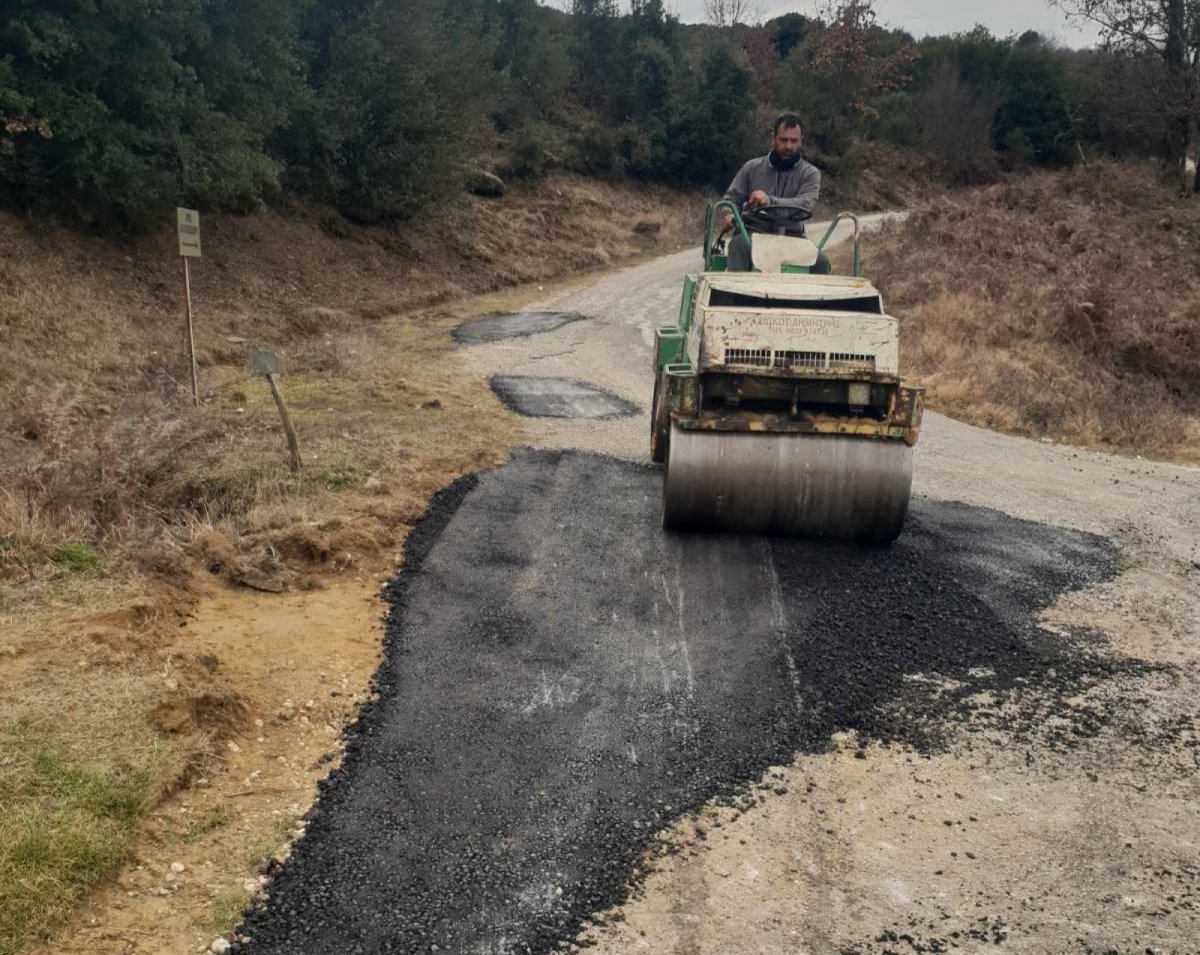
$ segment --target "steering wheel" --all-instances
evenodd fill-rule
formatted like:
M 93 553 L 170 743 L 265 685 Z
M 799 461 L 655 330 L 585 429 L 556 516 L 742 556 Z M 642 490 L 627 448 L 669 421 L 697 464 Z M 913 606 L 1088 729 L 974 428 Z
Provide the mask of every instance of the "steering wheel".
M 812 211 L 796 207 L 772 203 L 764 206 L 752 207 L 748 205 L 744 206 L 742 214 L 743 220 L 754 219 L 765 225 L 776 227 L 802 223 L 812 218 Z

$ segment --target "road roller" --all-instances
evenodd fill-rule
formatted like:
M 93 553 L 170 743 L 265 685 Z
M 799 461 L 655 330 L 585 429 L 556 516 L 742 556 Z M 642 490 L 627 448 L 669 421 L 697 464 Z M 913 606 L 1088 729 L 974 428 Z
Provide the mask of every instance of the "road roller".
M 710 204 L 706 219 L 703 273 L 686 275 L 678 321 L 655 332 L 655 384 L 651 415 L 651 458 L 664 467 L 663 526 L 671 530 L 711 530 L 878 542 L 893 541 L 902 531 L 911 492 L 912 455 L 921 423 L 922 389 L 907 385 L 899 374 L 898 321 L 884 312 L 881 293 L 861 275 L 860 224 L 852 213 L 839 213 L 817 242 L 794 233 L 808 213 L 791 207 L 770 205 L 744 212 L 728 201 Z M 815 274 L 821 251 L 843 220 L 852 228 L 852 275 Z M 728 271 L 729 243 L 737 236 L 750 247 L 751 271 Z

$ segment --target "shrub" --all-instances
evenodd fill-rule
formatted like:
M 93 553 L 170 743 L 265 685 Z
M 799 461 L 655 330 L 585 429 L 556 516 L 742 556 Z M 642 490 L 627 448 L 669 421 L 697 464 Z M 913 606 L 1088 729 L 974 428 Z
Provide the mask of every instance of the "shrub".
M 55 549 L 51 556 L 51 560 L 62 568 L 71 572 L 79 572 L 94 569 L 99 563 L 99 554 L 92 545 L 81 541 L 73 541 L 61 545 Z
M 916 112 L 920 127 L 922 145 L 939 160 L 947 177 L 961 185 L 989 180 L 995 172 L 995 157 L 992 147 L 992 124 L 997 109 L 993 102 L 973 92 L 960 80 L 957 64 L 945 59 L 935 69 L 931 82 L 917 100 Z
M 536 130 L 526 125 L 515 131 L 509 148 L 510 156 L 504 171 L 504 178 L 525 179 L 537 179 L 544 175 L 547 161 L 545 148 Z

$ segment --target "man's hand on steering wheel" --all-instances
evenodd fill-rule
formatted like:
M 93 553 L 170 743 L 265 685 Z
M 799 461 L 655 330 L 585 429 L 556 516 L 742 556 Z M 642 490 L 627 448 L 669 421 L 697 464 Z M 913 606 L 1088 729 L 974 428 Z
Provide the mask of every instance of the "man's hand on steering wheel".
M 811 211 L 794 206 L 769 202 L 764 205 L 752 206 L 751 200 L 747 200 L 743 213 L 743 218 L 772 226 L 776 226 L 801 223 L 811 218 Z
M 754 190 L 748 197 L 744 205 L 750 209 L 756 209 L 767 206 L 771 204 L 771 199 L 769 195 L 762 190 Z M 733 226 L 733 217 L 731 213 L 724 212 L 721 219 L 722 232 L 726 232 L 731 230 Z

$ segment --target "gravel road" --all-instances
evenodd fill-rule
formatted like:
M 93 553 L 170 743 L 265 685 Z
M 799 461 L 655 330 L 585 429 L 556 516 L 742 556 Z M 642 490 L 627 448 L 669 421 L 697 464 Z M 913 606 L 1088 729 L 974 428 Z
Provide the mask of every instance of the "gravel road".
M 460 336 L 465 369 L 501 380 L 514 407 L 513 382 L 555 377 L 617 397 L 613 416 L 530 418 L 537 448 L 517 451 L 510 464 L 444 490 L 408 541 L 405 570 L 385 591 L 392 610 L 377 695 L 354 728 L 343 767 L 329 778 L 303 838 L 244 927 L 251 953 L 544 952 L 584 942 L 610 952 L 918 952 L 994 950 L 1025 952 L 1200 952 L 1200 829 L 1197 772 L 1200 471 L 996 435 L 930 414 L 915 459 L 915 499 L 907 531 L 893 548 L 869 549 L 750 537 L 666 536 L 658 526 L 659 472 L 646 465 L 646 416 L 618 410 L 648 404 L 651 330 L 677 311 L 680 273 L 697 266 L 694 250 L 616 273 L 537 309 L 570 315 L 524 335 L 519 322 Z

